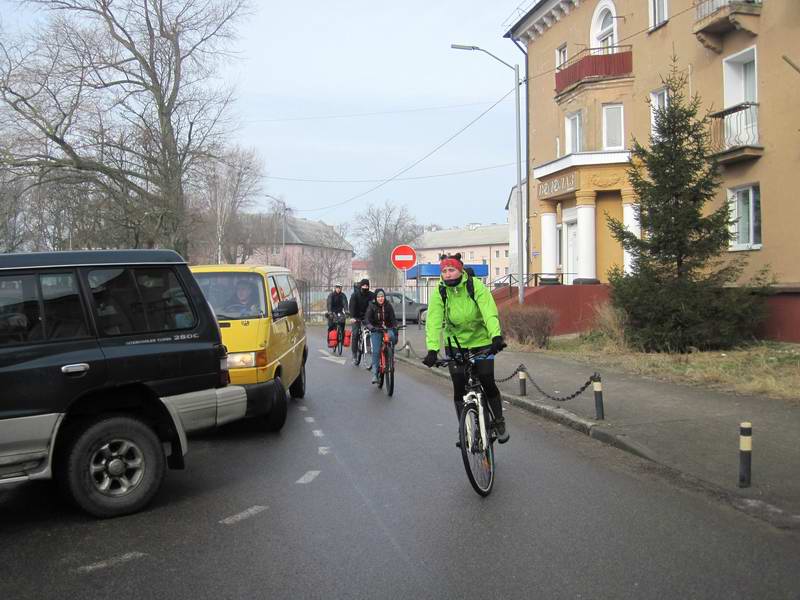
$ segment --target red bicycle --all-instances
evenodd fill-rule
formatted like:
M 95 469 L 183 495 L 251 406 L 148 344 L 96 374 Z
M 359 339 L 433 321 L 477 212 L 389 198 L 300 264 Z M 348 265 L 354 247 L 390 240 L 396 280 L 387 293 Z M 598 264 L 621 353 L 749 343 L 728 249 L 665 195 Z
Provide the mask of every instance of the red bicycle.
M 378 388 L 383 388 L 388 396 L 392 396 L 394 391 L 395 381 L 394 345 L 391 340 L 388 329 L 384 328 L 375 329 L 382 332 L 382 340 L 379 355 Z M 404 328 L 403 326 L 393 328 L 397 331 Z

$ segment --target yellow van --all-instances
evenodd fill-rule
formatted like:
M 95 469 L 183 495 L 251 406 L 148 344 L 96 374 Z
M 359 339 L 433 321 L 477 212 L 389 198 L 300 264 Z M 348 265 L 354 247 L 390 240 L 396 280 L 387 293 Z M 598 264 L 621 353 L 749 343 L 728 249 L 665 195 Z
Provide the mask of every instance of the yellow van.
M 287 391 L 294 398 L 302 398 L 305 394 L 306 383 L 305 364 L 308 354 L 305 329 L 297 286 L 289 270 L 283 267 L 244 265 L 203 265 L 190 268 L 210 304 L 220 326 L 223 341 L 228 351 L 228 365 L 232 384 L 243 386 L 247 393 L 247 415 L 263 417 L 268 430 L 278 431 L 285 422 L 287 411 Z

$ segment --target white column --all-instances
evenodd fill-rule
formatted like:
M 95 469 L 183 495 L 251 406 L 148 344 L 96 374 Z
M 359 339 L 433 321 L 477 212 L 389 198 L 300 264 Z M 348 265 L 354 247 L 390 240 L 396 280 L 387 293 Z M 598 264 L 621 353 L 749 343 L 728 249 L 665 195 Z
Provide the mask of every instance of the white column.
M 576 192 L 577 208 L 578 268 L 578 279 L 596 279 L 596 239 L 595 202 L 596 192 Z
M 622 190 L 623 214 L 623 224 L 626 229 L 634 234 L 639 238 L 641 234 L 640 225 L 635 210 L 635 196 L 633 190 Z M 625 273 L 631 273 L 632 269 L 632 256 L 626 249 L 624 252 L 624 269 Z
M 548 274 L 552 274 L 556 273 L 557 263 L 557 225 L 556 220 L 557 216 L 555 212 L 541 213 L 541 267 L 542 273 Z

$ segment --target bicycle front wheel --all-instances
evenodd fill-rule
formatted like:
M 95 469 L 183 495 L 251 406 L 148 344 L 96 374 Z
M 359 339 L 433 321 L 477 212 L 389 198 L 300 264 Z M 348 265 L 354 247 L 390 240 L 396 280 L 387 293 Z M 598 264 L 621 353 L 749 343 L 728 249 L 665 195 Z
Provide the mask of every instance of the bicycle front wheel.
M 476 406 L 468 406 L 463 409 L 459 429 L 459 435 L 462 457 L 469 481 L 476 492 L 483 497 L 488 496 L 492 489 L 494 481 L 494 471 L 495 465 L 491 440 L 484 440 L 481 435 L 478 412 Z
M 391 397 L 394 391 L 395 377 L 394 363 L 393 356 L 393 352 L 391 348 L 387 348 L 385 362 L 385 381 L 386 385 L 385 390 L 388 396 Z

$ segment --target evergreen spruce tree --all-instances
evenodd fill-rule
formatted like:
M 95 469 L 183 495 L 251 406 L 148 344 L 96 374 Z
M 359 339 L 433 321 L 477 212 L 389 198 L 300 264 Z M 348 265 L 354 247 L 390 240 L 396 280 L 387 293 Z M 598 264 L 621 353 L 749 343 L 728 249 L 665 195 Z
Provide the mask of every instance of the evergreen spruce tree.
M 634 140 L 629 178 L 640 202 L 635 209 L 641 227 L 641 238 L 628 231 L 620 221 L 607 217 L 612 234 L 632 256 L 632 272 L 626 275 L 618 266 L 609 273 L 613 304 L 624 313 L 627 322 L 626 335 L 634 346 L 647 351 L 667 351 L 684 352 L 692 348 L 705 349 L 728 347 L 752 338 L 764 314 L 763 294 L 754 293 L 753 288 L 735 286 L 745 265 L 742 259 L 724 255 L 732 238 L 731 219 L 727 201 L 711 212 L 707 206 L 714 198 L 719 182 L 717 167 L 710 152 L 709 117 L 699 117 L 700 97 L 686 97 L 687 80 L 673 58 L 673 67 L 664 82 L 668 97 L 667 107 L 656 111 L 649 149 Z M 762 292 L 767 275 L 763 271 L 756 282 Z

